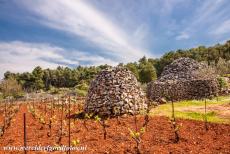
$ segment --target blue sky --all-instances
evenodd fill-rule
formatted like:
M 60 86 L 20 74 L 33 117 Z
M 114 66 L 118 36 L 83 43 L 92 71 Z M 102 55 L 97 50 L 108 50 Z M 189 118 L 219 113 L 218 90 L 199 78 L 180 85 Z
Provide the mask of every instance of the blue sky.
M 45 68 L 55 68 L 59 65 L 73 67 L 80 65 L 93 65 L 108 64 L 115 65 L 121 62 L 125 63 L 135 61 L 144 56 L 155 58 L 159 57 L 168 51 L 179 49 L 184 49 L 204 45 L 208 46 L 218 43 L 223 43 L 230 38 L 230 0 L 54 0 L 0 0 L 0 79 L 7 69 L 13 72 L 20 72 L 31 71 L 34 67 L 39 65 Z

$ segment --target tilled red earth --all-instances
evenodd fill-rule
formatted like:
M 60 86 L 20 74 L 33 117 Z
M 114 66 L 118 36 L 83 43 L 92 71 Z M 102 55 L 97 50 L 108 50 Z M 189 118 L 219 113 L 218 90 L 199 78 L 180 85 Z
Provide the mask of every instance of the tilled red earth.
M 177 120 L 178 125 L 182 125 L 179 130 L 180 139 L 179 143 L 174 143 L 174 133 L 169 119 L 165 117 L 151 117 L 146 131 L 142 137 L 140 149 L 143 154 L 164 153 L 230 153 L 230 125 L 218 124 L 209 123 L 208 126 L 209 130 L 205 132 L 204 123 L 198 121 L 186 120 Z M 79 146 L 86 146 L 86 150 L 81 152 L 73 151 L 70 153 L 85 153 L 89 154 L 106 153 L 114 154 L 115 153 L 135 153 L 135 141 L 130 137 L 129 128 L 135 130 L 134 118 L 131 116 L 123 117 L 119 119 L 120 123 L 115 119 L 108 120 L 109 127 L 107 129 L 108 134 L 106 140 L 103 139 L 103 130 L 101 125 L 92 120 L 88 120 L 87 123 L 88 131 L 83 125 L 83 120 L 76 120 L 71 128 L 71 140 L 80 140 Z M 57 121 L 52 127 L 52 135 L 49 137 L 47 136 L 48 126 L 45 126 L 42 130 L 39 121 L 33 118 L 31 113 L 27 111 L 26 105 L 22 105 L 19 111 L 11 123 L 11 125 L 0 139 L 0 145 L 1 149 L 0 153 L 13 153 L 11 154 L 20 153 L 25 153 L 22 151 L 3 151 L 3 146 L 23 146 L 23 113 L 26 113 L 27 117 L 27 146 L 31 146 L 40 145 L 45 146 L 49 145 L 52 146 L 56 144 L 55 142 L 59 127 L 59 122 Z M 63 135 L 61 142 L 62 145 L 68 145 L 68 126 L 65 125 L 65 135 Z M 140 128 L 144 121 L 142 117 L 138 117 L 138 124 Z M 30 151 L 27 153 L 51 153 L 44 151 Z M 65 152 L 57 151 L 55 153 L 63 153 Z

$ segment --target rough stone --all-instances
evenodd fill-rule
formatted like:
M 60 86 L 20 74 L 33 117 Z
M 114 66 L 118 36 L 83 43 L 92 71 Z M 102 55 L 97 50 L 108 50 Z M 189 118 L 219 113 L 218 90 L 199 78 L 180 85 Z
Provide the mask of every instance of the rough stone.
M 138 113 L 146 109 L 147 107 L 145 94 L 140 87 L 135 77 L 132 72 L 127 69 L 123 67 L 112 67 L 101 71 L 91 83 L 90 86 L 84 107 L 85 112 L 108 116 L 116 116 L 124 114 L 129 114 Z M 136 103 L 136 108 L 134 107 Z
M 207 66 L 201 63 L 199 63 L 192 59 L 188 58 L 179 58 L 171 63 L 171 64 L 165 67 L 159 79 L 155 81 L 151 82 L 147 85 L 147 96 L 150 100 L 157 101 L 161 100 L 162 98 L 166 98 L 172 100 L 176 100 L 197 99 L 201 99 L 207 97 L 216 96 L 218 93 L 218 85 L 217 80 L 213 78 L 205 79 L 200 78 L 197 74 L 200 70 L 205 69 Z

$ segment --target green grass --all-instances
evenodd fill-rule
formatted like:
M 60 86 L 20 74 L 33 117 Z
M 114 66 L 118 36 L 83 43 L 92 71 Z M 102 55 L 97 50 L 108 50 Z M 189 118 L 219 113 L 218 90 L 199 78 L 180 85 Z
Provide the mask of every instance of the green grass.
M 185 101 L 175 102 L 174 104 L 175 114 L 176 118 L 190 119 L 194 120 L 198 120 L 202 121 L 204 118 L 204 110 L 200 111 L 190 111 L 190 109 L 194 107 L 194 108 L 198 107 L 203 108 L 204 106 L 204 100 L 187 100 L 189 101 Z M 151 114 L 155 116 L 155 115 L 166 116 L 171 117 L 172 113 L 172 108 L 171 103 L 167 103 L 167 104 L 160 105 L 157 107 L 153 109 L 152 108 Z M 209 122 L 220 123 L 226 123 L 230 124 L 230 120 L 226 118 L 220 117 L 219 117 L 217 113 L 213 111 L 207 111 L 207 119 Z M 230 96 L 222 96 L 218 98 L 218 102 L 216 98 L 211 100 L 207 100 L 207 106 L 228 104 L 230 103 Z

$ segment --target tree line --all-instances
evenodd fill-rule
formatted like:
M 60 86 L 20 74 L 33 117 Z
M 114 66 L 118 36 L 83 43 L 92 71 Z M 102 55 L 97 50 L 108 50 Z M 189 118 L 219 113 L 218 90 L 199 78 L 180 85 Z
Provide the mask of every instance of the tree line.
M 151 81 L 156 79 L 162 72 L 164 67 L 169 64 L 174 60 L 181 57 L 188 57 L 196 60 L 200 62 L 205 62 L 209 65 L 213 66 L 217 68 L 219 74 L 230 74 L 230 40 L 223 44 L 218 44 L 214 46 L 209 47 L 201 46 L 185 50 L 180 50 L 172 51 L 165 53 L 162 57 L 158 58 L 149 58 L 143 57 L 137 62 L 133 62 L 125 64 L 118 64 L 128 68 L 136 76 L 137 80 L 143 84 Z M 42 69 L 39 65 L 31 72 L 18 73 L 14 73 L 7 71 L 4 75 L 4 80 L 16 80 L 21 87 L 25 91 L 48 90 L 55 88 L 73 88 L 75 87 L 81 90 L 83 89 L 86 90 L 90 82 L 95 76 L 98 72 L 110 65 L 102 65 L 98 66 L 94 66 L 88 67 L 79 66 L 73 69 L 66 67 L 60 67 L 60 66 L 55 69 Z M 0 90 L 3 89 L 1 85 Z

